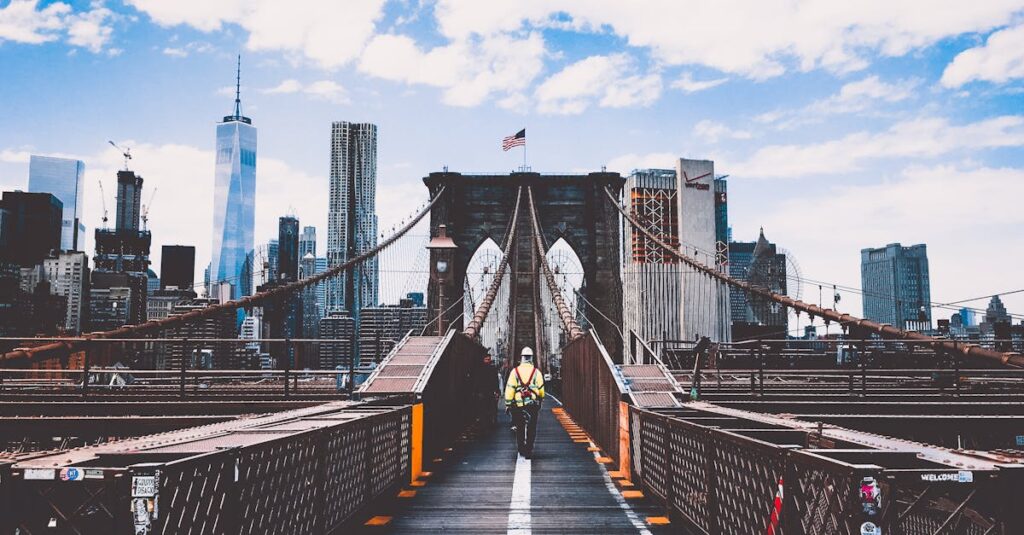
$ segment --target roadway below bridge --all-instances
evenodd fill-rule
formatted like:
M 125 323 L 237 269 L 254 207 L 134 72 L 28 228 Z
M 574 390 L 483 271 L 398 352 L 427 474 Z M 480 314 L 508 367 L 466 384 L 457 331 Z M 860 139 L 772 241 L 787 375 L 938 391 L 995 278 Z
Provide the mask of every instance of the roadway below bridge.
M 501 413 L 495 429 L 476 430 L 461 438 L 450 451 L 427 465 L 430 475 L 401 490 L 396 499 L 382 504 L 358 520 L 360 533 L 390 535 L 431 533 L 504 534 L 526 535 L 555 533 L 584 534 L 649 534 L 678 533 L 671 526 L 656 524 L 664 521 L 664 510 L 645 500 L 640 492 L 610 464 L 590 441 L 579 437 L 581 432 L 561 409 L 544 407 L 541 412 L 535 449 L 531 460 L 518 458 L 508 416 Z

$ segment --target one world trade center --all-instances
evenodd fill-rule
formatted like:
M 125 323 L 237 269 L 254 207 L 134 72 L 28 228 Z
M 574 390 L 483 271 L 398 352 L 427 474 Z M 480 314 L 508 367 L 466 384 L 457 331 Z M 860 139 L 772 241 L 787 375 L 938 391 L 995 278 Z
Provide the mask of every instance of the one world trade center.
M 251 123 L 251 119 L 241 115 L 240 94 L 240 59 L 236 80 L 236 94 L 234 114 L 223 118 L 216 128 L 216 157 L 211 261 L 208 294 L 222 301 L 252 295 L 252 265 L 254 245 L 256 160 L 257 130 Z

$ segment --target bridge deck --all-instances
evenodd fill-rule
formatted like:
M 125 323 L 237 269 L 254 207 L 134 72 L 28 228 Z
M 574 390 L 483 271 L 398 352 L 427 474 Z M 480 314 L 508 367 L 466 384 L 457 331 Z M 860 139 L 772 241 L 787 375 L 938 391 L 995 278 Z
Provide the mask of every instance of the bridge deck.
M 589 444 L 574 442 L 548 407 L 544 407 L 538 426 L 538 436 L 532 461 L 517 460 L 508 416 L 501 414 L 496 428 L 459 444 L 441 463 L 434 467 L 426 485 L 415 489 L 415 496 L 397 500 L 389 525 L 366 529 L 367 533 L 402 534 L 442 532 L 479 534 L 514 533 L 518 534 L 559 533 L 656 534 L 670 532 L 664 527 L 649 526 L 645 519 L 650 516 L 661 516 L 664 511 L 643 500 L 625 500 L 605 468 L 588 449 Z M 524 505 L 513 510 L 513 502 Z

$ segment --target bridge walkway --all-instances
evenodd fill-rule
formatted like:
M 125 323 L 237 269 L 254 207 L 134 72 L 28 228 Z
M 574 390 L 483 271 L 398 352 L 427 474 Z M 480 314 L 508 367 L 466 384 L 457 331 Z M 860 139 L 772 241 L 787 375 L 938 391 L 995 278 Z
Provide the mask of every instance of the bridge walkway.
M 518 459 L 507 415 L 500 412 L 497 427 L 464 438 L 438 463 L 435 459 L 423 486 L 406 488 L 404 495 L 389 505 L 393 508 L 383 514 L 390 518 L 386 525 L 362 528 L 362 532 L 378 534 L 462 533 L 467 534 L 513 534 L 522 535 L 552 533 L 658 535 L 671 532 L 669 526 L 648 525 L 647 517 L 661 517 L 664 511 L 641 498 L 623 498 L 621 484 L 609 474 L 615 467 L 597 462 L 599 453 L 589 450 L 591 443 L 574 441 L 565 427 L 571 425 L 557 407 L 544 406 L 538 425 L 538 435 L 532 460 Z

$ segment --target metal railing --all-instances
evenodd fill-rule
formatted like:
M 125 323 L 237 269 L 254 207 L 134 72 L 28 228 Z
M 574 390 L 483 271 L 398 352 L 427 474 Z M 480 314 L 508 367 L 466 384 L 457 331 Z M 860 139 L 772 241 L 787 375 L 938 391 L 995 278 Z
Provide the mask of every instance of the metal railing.
M 562 351 L 562 401 L 574 420 L 582 426 L 608 455 L 621 462 L 624 452 L 620 452 L 620 427 L 619 413 L 626 389 L 609 355 L 593 331 L 587 331 L 584 335 L 571 341 Z
M 134 534 L 322 534 L 335 533 L 363 506 L 409 480 L 412 449 L 412 407 L 334 407 L 322 406 L 253 420 L 251 424 L 215 426 L 141 438 L 124 443 L 74 450 L 60 455 L 0 464 L 0 529 L 3 533 Z
M 709 534 L 738 534 L 834 535 L 858 533 L 869 523 L 881 527 L 881 533 L 908 535 L 964 534 L 1004 534 L 1024 532 L 1024 517 L 1014 504 L 1014 491 L 1024 485 L 1024 467 L 1005 465 L 905 441 L 894 441 L 871 435 L 867 437 L 880 443 L 877 448 L 767 421 L 750 420 L 690 409 L 655 411 L 631 408 L 631 443 L 634 481 L 640 484 L 647 495 L 663 503 L 692 532 Z M 840 435 L 856 440 L 856 431 Z

